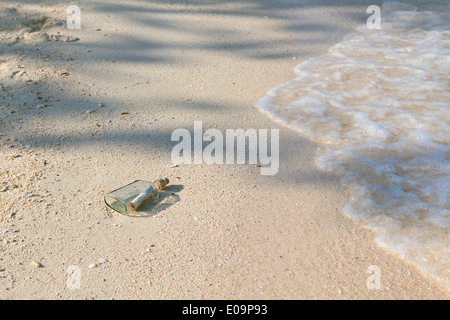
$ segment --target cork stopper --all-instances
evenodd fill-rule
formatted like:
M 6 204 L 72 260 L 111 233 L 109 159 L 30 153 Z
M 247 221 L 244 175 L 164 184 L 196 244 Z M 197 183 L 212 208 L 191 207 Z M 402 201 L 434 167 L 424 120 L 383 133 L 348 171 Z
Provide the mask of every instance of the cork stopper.
M 162 178 L 164 179 L 160 179 L 156 181 L 155 180 L 155 185 L 159 190 L 163 190 L 169 183 L 169 179 L 167 178 Z

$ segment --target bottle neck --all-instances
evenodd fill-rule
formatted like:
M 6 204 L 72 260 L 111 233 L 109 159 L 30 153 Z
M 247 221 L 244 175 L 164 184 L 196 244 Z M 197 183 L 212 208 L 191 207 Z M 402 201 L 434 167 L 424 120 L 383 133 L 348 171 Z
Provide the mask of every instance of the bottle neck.
M 157 189 L 161 190 L 165 188 L 168 184 L 169 183 L 169 179 L 165 178 L 163 179 L 155 180 L 154 183 L 157 188 Z

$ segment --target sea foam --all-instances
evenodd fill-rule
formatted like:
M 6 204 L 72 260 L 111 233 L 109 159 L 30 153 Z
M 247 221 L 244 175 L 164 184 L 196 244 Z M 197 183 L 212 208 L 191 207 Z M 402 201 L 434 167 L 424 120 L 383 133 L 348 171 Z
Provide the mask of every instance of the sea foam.
M 429 276 L 442 283 L 450 290 L 450 207 L 449 203 L 450 183 L 450 1 L 418 1 L 407 3 L 385 0 L 381 12 L 381 29 L 370 29 L 364 24 L 322 56 L 306 60 L 295 66 L 298 77 L 274 88 L 258 102 L 259 108 L 273 118 L 295 129 L 321 145 L 316 158 L 318 166 L 339 176 L 352 194 L 343 212 L 359 223 L 377 231 L 377 242 L 420 268 Z

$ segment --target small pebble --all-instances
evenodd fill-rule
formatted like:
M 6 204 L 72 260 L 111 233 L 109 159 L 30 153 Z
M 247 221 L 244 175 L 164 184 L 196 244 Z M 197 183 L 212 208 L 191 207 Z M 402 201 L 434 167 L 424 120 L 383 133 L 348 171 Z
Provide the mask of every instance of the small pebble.
M 99 264 L 103 264 L 108 262 L 108 260 L 103 258 L 99 260 Z
M 40 104 L 36 106 L 37 109 L 41 109 L 44 108 L 44 104 Z
M 97 264 L 91 264 L 87 267 L 90 268 L 96 268 L 97 266 Z

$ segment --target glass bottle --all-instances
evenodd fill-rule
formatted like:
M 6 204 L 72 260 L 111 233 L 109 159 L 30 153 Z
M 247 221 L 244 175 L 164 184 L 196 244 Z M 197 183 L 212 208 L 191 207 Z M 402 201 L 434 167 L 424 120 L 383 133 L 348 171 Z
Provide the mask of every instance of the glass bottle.
M 119 213 L 127 215 L 134 214 L 143 203 L 148 203 L 153 202 L 159 197 L 159 192 L 165 188 L 169 182 L 169 179 L 166 178 L 152 181 L 137 180 L 120 188 L 106 194 L 104 198 L 106 205 Z

